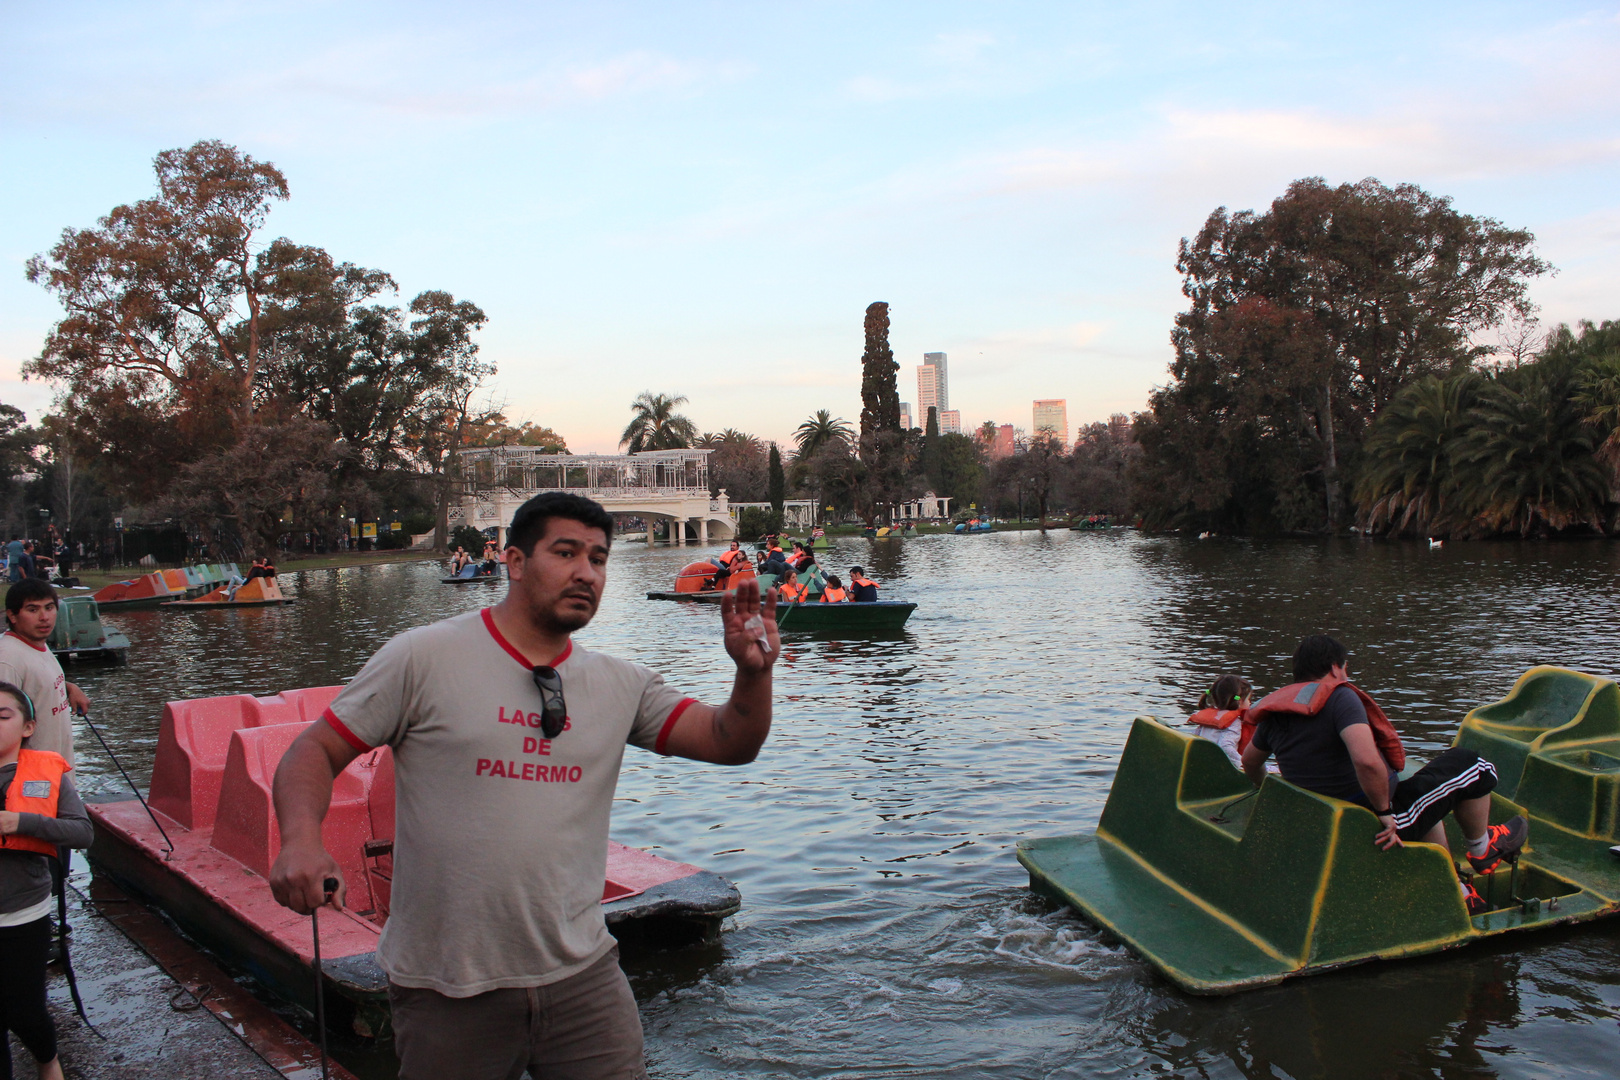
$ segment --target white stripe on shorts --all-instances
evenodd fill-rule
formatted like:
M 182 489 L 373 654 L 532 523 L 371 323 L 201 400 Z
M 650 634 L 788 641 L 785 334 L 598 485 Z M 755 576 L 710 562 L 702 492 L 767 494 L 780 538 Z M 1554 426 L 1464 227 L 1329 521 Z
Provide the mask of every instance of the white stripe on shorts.
M 1398 829 L 1404 829 L 1414 825 L 1426 808 L 1447 795 L 1467 787 L 1482 776 L 1487 774 L 1494 778 L 1497 774 L 1489 761 L 1482 757 L 1478 761 L 1457 776 L 1443 782 L 1421 796 L 1411 806 L 1393 815 Z

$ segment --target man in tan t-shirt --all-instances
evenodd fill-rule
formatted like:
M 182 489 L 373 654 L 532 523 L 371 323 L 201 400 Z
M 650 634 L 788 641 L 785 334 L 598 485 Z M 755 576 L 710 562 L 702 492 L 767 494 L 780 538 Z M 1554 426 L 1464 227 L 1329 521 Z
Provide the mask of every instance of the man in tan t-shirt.
M 31 749 L 51 751 L 62 755 L 70 764 L 74 763 L 72 712 L 88 712 L 89 700 L 80 688 L 66 680 L 60 663 L 46 645 L 58 618 L 58 601 L 53 587 L 45 580 L 28 578 L 11 585 L 6 594 L 7 631 L 0 635 L 0 681 L 11 683 L 25 692 L 33 703 L 37 727 L 27 743 Z
M 405 632 L 386 643 L 283 757 L 274 784 L 282 847 L 270 877 L 278 901 L 303 914 L 324 903 L 323 879 L 343 877 L 322 843 L 321 828 L 335 776 L 361 753 L 383 744 L 393 749 L 396 773 L 396 828 L 390 912 L 376 955 L 388 978 L 402 1078 L 507 1078 L 522 1074 L 570 1080 L 634 1080 L 644 1076 L 640 1019 L 600 911 L 611 805 L 625 745 L 725 765 L 753 761 L 771 724 L 771 668 L 779 652 L 773 592 L 762 604 L 756 582 L 745 582 L 721 603 L 725 646 L 737 667 L 731 698 L 717 708 L 684 696 L 647 668 L 583 648 L 570 637 L 593 618 L 601 598 L 614 523 L 602 506 L 580 496 L 548 492 L 530 500 L 514 515 L 505 556 L 510 587 L 500 605 Z M 343 904 L 341 883 L 331 902 Z

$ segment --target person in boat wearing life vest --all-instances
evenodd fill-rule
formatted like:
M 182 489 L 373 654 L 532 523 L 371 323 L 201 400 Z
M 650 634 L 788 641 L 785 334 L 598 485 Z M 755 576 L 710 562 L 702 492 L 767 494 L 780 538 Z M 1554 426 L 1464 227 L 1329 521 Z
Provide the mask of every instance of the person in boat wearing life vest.
M 807 588 L 798 582 L 797 573 L 790 567 L 777 584 L 779 602 L 792 603 L 801 603 L 809 600 L 809 593 Z
M 1348 681 L 1348 653 L 1342 644 L 1324 634 L 1304 638 L 1293 657 L 1293 682 L 1267 696 L 1249 710 L 1256 732 L 1241 756 L 1244 771 L 1257 786 L 1265 779 L 1265 760 L 1275 752 L 1284 780 L 1324 795 L 1357 803 L 1373 811 L 1380 824 L 1373 841 L 1386 851 L 1411 841 L 1447 845 L 1443 819 L 1452 813 L 1467 844 L 1467 859 L 1477 874 L 1492 873 L 1504 859 L 1515 860 L 1527 841 L 1528 823 L 1518 815 L 1501 824 L 1489 825 L 1490 795 L 1498 780 L 1493 765 L 1475 751 L 1457 747 L 1445 750 L 1404 781 L 1397 775 L 1406 765 L 1404 746 L 1386 715 L 1367 693 Z M 1487 909 L 1484 901 L 1471 885 L 1458 881 L 1471 916 Z
M 729 549 L 718 556 L 715 561 L 718 566 L 725 571 L 727 575 L 743 567 L 749 561 L 746 553 L 742 551 L 738 541 L 733 540 Z
M 855 602 L 876 602 L 878 598 L 878 585 L 864 576 L 864 569 L 859 566 L 851 567 L 850 577 L 851 577 L 850 599 Z
M 1248 719 L 1248 710 L 1252 702 L 1252 683 L 1239 676 L 1227 674 L 1218 677 L 1200 699 L 1199 708 L 1188 720 L 1199 737 L 1215 743 L 1230 759 L 1235 768 L 1243 769 L 1241 754 L 1252 737 L 1253 725 Z
M 60 1080 L 64 1076 L 57 1052 L 55 1027 L 47 1007 L 46 972 L 51 930 L 52 859 L 59 858 L 59 847 L 88 848 L 94 833 L 83 804 L 68 775 L 72 767 L 57 753 L 26 747 L 36 728 L 31 700 L 16 685 L 0 682 L 0 859 L 0 1064 L 6 1077 L 12 1075 L 9 1049 L 5 1042 L 8 1027 L 36 1060 L 39 1077 Z
M 793 552 L 788 556 L 788 560 L 795 570 L 802 572 L 807 564 L 813 562 L 813 557 L 801 541 L 793 541 Z
M 820 598 L 822 603 L 843 602 L 848 602 L 850 598 L 848 592 L 843 586 L 840 578 L 835 574 L 827 574 L 825 581 L 825 585 Z

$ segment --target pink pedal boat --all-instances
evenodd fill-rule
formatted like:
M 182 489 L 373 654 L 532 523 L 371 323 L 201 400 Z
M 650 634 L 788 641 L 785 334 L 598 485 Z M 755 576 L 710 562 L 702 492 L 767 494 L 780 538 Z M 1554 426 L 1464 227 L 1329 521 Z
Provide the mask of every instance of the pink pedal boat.
M 148 802 L 163 832 L 134 797 L 89 804 L 96 837 L 88 854 L 95 870 L 160 909 L 192 937 L 289 1000 L 313 1008 L 311 921 L 276 904 L 266 879 L 280 846 L 271 798 L 271 781 L 281 756 L 300 732 L 318 719 L 341 687 L 294 689 L 268 698 L 238 695 L 170 702 L 164 707 Z M 328 1008 L 347 1002 L 350 1023 L 359 1035 L 379 1034 L 387 1025 L 386 978 L 374 959 L 377 939 L 388 916 L 394 827 L 394 769 L 390 750 L 381 747 L 359 757 L 338 777 L 323 832 L 327 848 L 339 862 L 348 886 L 346 911 L 324 911 L 319 923 Z M 607 928 L 627 947 L 669 948 L 717 940 L 723 920 L 741 908 L 735 884 L 711 872 L 610 841 L 602 903 Z

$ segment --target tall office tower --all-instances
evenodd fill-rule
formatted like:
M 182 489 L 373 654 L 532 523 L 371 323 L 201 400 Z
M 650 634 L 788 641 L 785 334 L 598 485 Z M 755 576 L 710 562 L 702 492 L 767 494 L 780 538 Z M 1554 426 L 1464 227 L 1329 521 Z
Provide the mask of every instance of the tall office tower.
M 942 352 L 924 353 L 924 363 L 917 368 L 918 378 L 918 415 L 925 420 L 929 406 L 937 408 L 941 415 L 941 430 L 944 430 L 944 413 L 949 407 L 946 362 L 946 354 Z
M 1063 444 L 1067 445 L 1068 429 L 1066 415 L 1066 399 L 1038 399 L 1033 402 L 1033 417 L 1032 434 L 1039 434 L 1045 431 L 1054 436 Z
M 903 431 L 909 430 L 914 426 L 913 421 L 911 407 L 910 403 L 901 402 L 899 406 L 900 412 L 900 426 Z
M 961 434 L 960 412 L 956 410 L 944 409 L 939 412 L 941 434 Z

